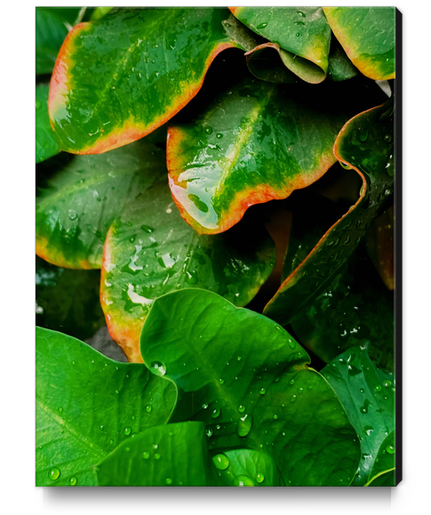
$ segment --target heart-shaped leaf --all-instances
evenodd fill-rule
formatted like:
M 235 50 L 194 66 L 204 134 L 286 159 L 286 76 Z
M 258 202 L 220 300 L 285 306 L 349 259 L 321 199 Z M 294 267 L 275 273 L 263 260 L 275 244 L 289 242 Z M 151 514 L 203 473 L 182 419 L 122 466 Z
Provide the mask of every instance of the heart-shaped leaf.
M 49 114 L 60 148 L 73 153 L 100 153 L 119 147 L 143 137 L 167 121 L 191 100 L 201 88 L 207 70 L 214 58 L 223 50 L 229 48 L 242 48 L 225 24 L 231 15 L 227 9 L 197 8 L 137 8 L 113 10 L 100 19 L 93 22 L 79 24 L 69 34 L 60 51 L 52 77 L 49 101 Z
M 51 128 L 48 113 L 48 103 L 49 85 L 38 85 L 36 88 L 36 163 L 43 161 L 59 153 L 59 148 L 57 142 L 55 141 L 53 132 Z
M 36 486 L 95 486 L 97 482 L 94 466 L 105 458 L 124 440 L 133 441 L 134 437 L 148 427 L 165 423 L 174 407 L 177 395 L 175 386 L 170 382 L 154 376 L 142 365 L 120 363 L 107 358 L 79 340 L 47 329 L 37 328 L 36 337 Z
M 186 422 L 184 423 L 163 425 L 149 428 L 144 431 L 132 441 L 123 442 L 117 449 L 97 466 L 97 478 L 100 486 L 208 486 L 209 464 L 204 424 L 199 422 Z
M 158 298 L 154 303 L 141 333 L 141 350 L 144 360 L 154 373 L 167 377 L 177 384 L 181 398 L 170 421 L 199 420 L 205 422 L 210 450 L 225 450 L 231 448 L 249 448 L 267 453 L 274 459 L 287 485 L 348 485 L 353 479 L 360 457 L 356 434 L 331 387 L 321 375 L 307 366 L 309 356 L 285 330 L 266 317 L 243 308 L 238 308 L 214 293 L 202 290 L 182 290 Z
M 393 106 L 391 98 L 387 104 L 367 110 L 351 119 L 340 132 L 334 146 L 334 154 L 338 160 L 348 165 L 358 173 L 363 182 L 359 198 L 355 204 L 351 206 L 348 212 L 325 233 L 304 261 L 284 281 L 278 291 L 265 308 L 264 314 L 284 325 L 288 324 L 296 314 L 304 311 L 317 296 L 323 292 L 358 245 L 370 224 L 393 193 L 394 168 L 393 155 Z
M 50 74 L 53 70 L 57 55 L 64 40 L 70 30 L 71 30 L 77 19 L 80 11 L 80 7 L 58 8 L 36 7 L 36 74 Z
M 215 291 L 238 306 L 243 306 L 249 303 L 270 274 L 275 261 L 275 248 L 262 223 L 252 217 L 224 235 L 198 235 L 181 217 L 174 203 L 165 177 L 139 197 L 113 223 L 108 233 L 105 244 L 101 286 L 101 302 L 112 338 L 120 345 L 130 361 L 141 362 L 139 339 L 142 327 L 154 299 L 175 289 L 195 287 Z
M 90 338 L 104 323 L 104 317 L 99 298 L 100 284 L 100 271 L 87 271 L 65 269 L 50 264 L 37 257 L 36 264 L 36 322 L 38 326 L 56 330 L 81 339 Z
M 215 454 L 212 459 L 214 466 L 213 474 L 215 484 L 222 486 L 238 486 L 242 487 L 255 486 L 283 486 L 283 483 L 274 461 L 271 456 L 263 452 L 249 449 L 237 449 L 233 450 L 228 450 L 222 453 Z
M 352 348 L 340 355 L 324 368 L 321 372 L 334 389 L 345 409 L 348 416 L 360 439 L 362 456 L 358 470 L 352 485 L 357 486 L 363 486 L 379 474 L 381 454 L 392 456 L 394 451 L 392 434 L 392 443 L 386 439 L 394 429 L 395 423 L 395 383 L 393 374 L 378 369 L 370 358 L 366 346 Z M 391 467 L 383 469 L 389 471 Z
M 349 58 L 362 74 L 374 80 L 386 80 L 395 78 L 395 7 L 324 7 L 323 10 L 330 26 L 336 37 L 341 44 Z
M 328 68 L 328 59 L 331 37 L 331 31 L 321 7 L 230 7 L 231 13 L 249 28 L 275 45 L 280 49 L 280 56 L 285 66 L 295 74 L 307 82 L 314 83 L 320 83 L 325 79 Z
M 150 138 L 100 156 L 72 156 L 64 153 L 40 165 L 37 171 L 40 178 L 36 202 L 36 253 L 47 261 L 61 267 L 90 269 L 101 267 L 104 241 L 110 225 L 126 205 L 149 186 L 159 174 L 166 173 L 165 152 L 150 142 Z
M 286 198 L 293 190 L 306 187 L 321 177 L 336 160 L 333 153 L 333 147 L 337 134 L 350 115 L 349 99 L 335 101 L 335 94 L 339 97 L 345 92 L 343 82 L 329 89 L 324 86 L 280 85 L 256 80 L 247 74 L 242 80 L 230 81 L 227 88 L 215 96 L 204 98 L 197 109 L 179 115 L 168 127 L 167 159 L 171 190 L 175 201 L 184 219 L 199 233 L 219 233 L 227 230 L 239 221 L 249 206 L 275 199 Z

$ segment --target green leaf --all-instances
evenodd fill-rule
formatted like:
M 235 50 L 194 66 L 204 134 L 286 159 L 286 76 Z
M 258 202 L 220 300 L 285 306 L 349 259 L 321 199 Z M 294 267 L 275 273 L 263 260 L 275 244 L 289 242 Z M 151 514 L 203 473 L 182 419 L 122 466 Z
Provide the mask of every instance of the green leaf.
M 243 306 L 249 303 L 270 274 L 275 262 L 275 247 L 261 221 L 252 216 L 224 235 L 198 235 L 182 218 L 173 202 L 166 176 L 135 200 L 111 226 L 106 240 L 101 285 L 101 301 L 112 338 L 120 345 L 130 361 L 142 361 L 139 344 L 141 330 L 154 299 L 173 290 L 183 288 L 203 288 L 219 293 L 236 305 Z
M 395 469 L 395 455 L 396 451 L 395 442 L 395 431 L 392 431 L 385 439 L 381 445 L 370 476 L 372 479 L 364 486 L 396 486 Z
M 279 47 L 280 56 L 285 66 L 302 79 L 313 84 L 320 83 L 325 79 L 328 68 L 328 59 L 331 37 L 331 31 L 321 7 L 231 7 L 231 12 L 244 24 L 258 34 Z
M 328 73 L 331 79 L 336 82 L 346 80 L 358 75 L 358 70 L 352 63 L 347 56 L 344 50 L 338 42 L 338 40 L 334 37 L 332 37 L 331 44 L 331 48 L 329 58 L 329 64 Z
M 226 300 L 214 293 L 202 290 L 182 290 L 158 298 L 154 303 L 141 333 L 141 350 L 144 361 L 155 374 L 163 375 L 175 382 L 180 391 L 180 400 L 170 421 L 199 420 L 205 422 L 210 451 L 238 448 L 247 448 L 265 452 L 274 459 L 286 484 L 307 486 L 316 485 L 348 485 L 356 471 L 360 457 L 356 434 L 333 390 L 321 375 L 308 367 L 309 356 L 285 330 L 266 317 L 243 308 L 237 308 Z
M 69 8 L 58 8 L 36 7 L 36 74 L 50 74 L 53 70 L 57 55 L 63 42 L 69 31 L 76 22 L 80 9 L 79 7 Z
M 90 338 L 104 323 L 104 315 L 100 305 L 99 295 L 100 285 L 100 271 L 86 271 L 65 269 L 50 264 L 37 257 L 36 264 L 36 322 L 38 326 L 56 330 L 81 339 Z
M 177 396 L 175 386 L 170 382 L 154 376 L 142 365 L 121 363 L 108 359 L 79 340 L 47 329 L 36 328 L 36 486 L 95 486 L 97 482 L 94 466 L 106 457 L 122 442 L 126 440 L 130 442 L 147 427 L 166 423 L 175 404 Z
M 351 206 L 347 213 L 325 233 L 307 257 L 285 280 L 277 292 L 264 309 L 264 314 L 272 318 L 282 325 L 286 325 L 299 313 L 303 312 L 328 286 L 351 254 L 355 250 L 373 219 L 377 216 L 393 193 L 394 166 L 393 157 L 393 108 L 391 98 L 387 104 L 370 109 L 352 118 L 341 130 L 334 145 L 334 155 L 341 162 L 345 163 L 358 173 L 363 182 L 359 198 L 355 204 Z
M 182 113 L 169 124 L 168 133 L 167 156 L 171 191 L 183 217 L 197 232 L 209 234 L 223 232 L 237 223 L 249 206 L 275 199 L 287 198 L 293 190 L 306 187 L 321 177 L 336 160 L 333 153 L 333 147 L 337 134 L 352 112 L 344 85 L 331 83 L 331 87 L 300 85 L 278 85 L 252 79 L 248 73 L 245 78 L 231 80 L 223 91 L 214 96 L 203 97 L 197 108 Z
M 395 7 L 324 7 L 323 10 L 330 26 L 337 39 L 341 44 L 349 58 L 362 74 L 374 80 L 387 80 L 395 78 Z
M 261 451 L 246 449 L 237 449 L 233 450 L 228 450 L 222 453 L 215 454 L 212 459 L 214 467 L 213 469 L 214 483 L 221 486 L 284 486 L 278 470 L 272 457 Z
M 195 422 L 186 422 L 178 424 L 171 424 L 149 428 L 144 431 L 132 441 L 123 442 L 115 451 L 97 466 L 97 475 L 100 486 L 207 486 L 209 465 L 204 423 Z
M 165 152 L 152 143 L 151 137 L 105 155 L 87 156 L 72 156 L 64 153 L 59 156 L 40 165 L 37 171 L 39 180 L 36 204 L 36 253 L 49 262 L 61 267 L 90 269 L 101 268 L 104 242 L 110 225 L 128 203 L 152 184 L 157 175 L 166 172 Z
M 387 459 L 392 463 L 392 458 L 386 454 L 393 455 L 393 442 L 387 441 L 386 437 L 394 430 L 395 422 L 395 383 L 393 374 L 378 369 L 370 358 L 366 346 L 360 346 L 350 349 L 340 355 L 324 368 L 321 372 L 335 390 L 348 416 L 360 439 L 362 456 L 358 471 L 352 484 L 354 486 L 362 486 L 374 478 L 380 466 L 379 461 L 385 456 L 384 463 Z
M 38 85 L 36 88 L 36 163 L 43 161 L 59 153 L 59 148 L 55 140 L 50 124 L 48 113 L 48 103 L 49 85 Z
M 90 17 L 90 21 L 94 21 L 100 19 L 111 11 L 112 11 L 113 7 L 103 7 L 99 6 L 94 9 L 91 13 Z
M 73 153 L 101 153 L 124 145 L 141 138 L 166 122 L 192 99 L 201 88 L 207 69 L 218 53 L 227 48 L 242 48 L 228 32 L 224 25 L 231 15 L 227 9 L 197 8 L 146 8 L 114 10 L 95 22 L 81 23 L 70 32 L 61 49 L 51 82 L 49 110 L 51 120 L 60 148 Z

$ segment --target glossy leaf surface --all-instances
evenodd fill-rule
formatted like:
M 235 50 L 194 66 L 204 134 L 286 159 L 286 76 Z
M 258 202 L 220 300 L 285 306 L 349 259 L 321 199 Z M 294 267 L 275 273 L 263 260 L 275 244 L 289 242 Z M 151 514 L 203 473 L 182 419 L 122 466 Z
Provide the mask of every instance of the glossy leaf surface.
M 331 103 L 329 99 L 341 94 L 341 90 L 336 93 L 320 86 L 279 85 L 256 80 L 247 73 L 244 79 L 230 84 L 223 92 L 205 100 L 197 113 L 188 113 L 175 119 L 168 127 L 167 160 L 172 194 L 184 219 L 199 233 L 219 233 L 227 230 L 239 221 L 249 206 L 275 199 L 286 198 L 293 190 L 306 187 L 321 177 L 336 160 L 332 148 L 339 130 L 348 119 L 350 110 L 344 102 Z
M 347 351 L 340 355 L 324 368 L 321 372 L 334 389 L 345 409 L 348 416 L 360 439 L 362 456 L 358 471 L 352 484 L 354 486 L 363 486 L 377 475 L 375 468 L 379 469 L 382 456 L 393 455 L 394 450 L 392 438 L 392 444 L 385 439 L 394 430 L 395 420 L 395 386 L 393 374 L 378 369 L 370 358 L 366 347 L 358 346 Z
M 100 282 L 100 271 L 72 270 L 52 265 L 37 257 L 36 264 L 36 325 L 61 332 L 83 340 L 92 336 L 104 323 L 104 317 L 99 298 Z
M 57 158 L 43 163 L 42 168 L 38 168 L 39 182 L 36 203 L 36 253 L 46 260 L 61 267 L 90 269 L 101 268 L 104 242 L 108 230 L 112 222 L 127 204 L 146 189 L 153 181 L 155 176 L 165 170 L 164 151 L 147 140 L 142 140 L 131 145 L 100 156 L 73 156 L 63 153 Z
M 396 486 L 395 469 L 395 457 L 396 453 L 395 440 L 395 431 L 392 431 L 383 442 L 381 446 L 376 460 L 375 461 L 371 474 L 370 473 L 371 481 L 365 486 Z
M 155 301 L 141 333 L 141 351 L 145 362 L 153 372 L 175 381 L 180 391 L 180 399 L 171 421 L 196 420 L 205 421 L 210 450 L 225 450 L 229 448 L 248 448 L 264 452 L 272 456 L 280 470 L 285 483 L 289 485 L 348 485 L 352 479 L 360 458 L 358 440 L 334 392 L 321 375 L 308 367 L 309 356 L 287 332 L 268 318 L 243 308 L 238 308 L 216 294 L 201 290 L 184 290 L 165 295 Z
M 69 31 L 73 26 L 79 14 L 80 8 L 78 7 L 60 8 L 36 7 L 36 74 L 50 74 L 53 70 L 57 55 L 63 42 Z
M 61 149 L 74 153 L 101 153 L 124 145 L 141 138 L 166 122 L 194 97 L 200 89 L 207 70 L 216 55 L 226 48 L 240 47 L 227 32 L 223 24 L 230 15 L 228 9 L 196 8 L 182 8 L 136 9 L 113 10 L 100 19 L 93 22 L 79 24 L 70 32 L 61 49 L 51 82 L 49 105 L 50 118 Z
M 123 442 L 114 452 L 97 466 L 97 475 L 100 486 L 207 486 L 209 461 L 205 431 L 205 424 L 197 422 L 187 422 L 178 424 L 171 424 L 149 428 L 144 431 L 132 441 Z
M 52 131 L 50 124 L 48 112 L 48 103 L 49 85 L 38 85 L 36 88 L 36 163 L 43 161 L 59 153 L 59 148 Z
M 280 55 L 285 66 L 294 73 L 307 82 L 318 83 L 325 79 L 328 68 L 328 59 L 331 37 L 331 30 L 324 15 L 321 7 L 230 7 L 231 12 L 243 23 L 259 35 L 280 46 L 282 50 Z
M 111 226 L 105 244 L 101 288 L 101 301 L 111 336 L 122 348 L 130 361 L 142 361 L 139 344 L 141 330 L 154 299 L 175 289 L 190 288 L 202 288 L 217 292 L 238 306 L 244 306 L 252 299 L 269 275 L 275 262 L 275 247 L 261 221 L 252 217 L 224 235 L 198 235 L 181 217 L 173 201 L 166 178 L 160 174 L 159 182 L 137 198 Z
M 283 486 L 283 483 L 274 461 L 271 456 L 263 452 L 249 449 L 235 449 L 216 454 L 212 457 L 214 481 L 217 485 L 224 486 L 235 486 L 239 487 L 258 486 Z
M 105 458 L 124 440 L 131 440 L 147 427 L 165 423 L 176 402 L 176 389 L 171 383 L 153 375 L 142 365 L 120 363 L 107 358 L 79 340 L 47 329 L 37 328 L 36 335 L 36 486 L 93 486 L 97 484 L 94 466 Z
M 386 80 L 395 78 L 395 7 L 324 7 L 323 10 L 330 26 L 337 39 L 341 44 L 349 58 L 362 74 L 374 80 Z
M 370 224 L 393 193 L 394 166 L 393 155 L 393 110 L 392 101 L 388 103 L 361 113 L 350 120 L 341 130 L 334 145 L 334 153 L 338 160 L 346 163 L 358 173 L 363 182 L 358 201 L 350 207 L 347 213 L 326 232 L 306 258 L 284 281 L 278 291 L 265 308 L 264 314 L 284 325 L 288 324 L 294 316 L 304 310 L 316 297 L 322 293 L 358 245 Z
M 291 323 L 293 330 L 301 342 L 327 364 L 347 348 L 360 344 L 368 343 L 370 355 L 380 367 L 393 371 L 394 363 L 394 297 L 385 287 L 362 248 L 358 250 L 339 271 L 327 288 L 311 303 L 305 308 L 304 312 L 293 319 Z

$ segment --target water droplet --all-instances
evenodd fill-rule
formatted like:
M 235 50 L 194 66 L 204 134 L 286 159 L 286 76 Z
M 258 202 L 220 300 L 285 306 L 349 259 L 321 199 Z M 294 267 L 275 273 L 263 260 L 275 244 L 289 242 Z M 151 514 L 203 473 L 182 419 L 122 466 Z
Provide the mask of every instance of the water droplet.
M 144 232 L 151 233 L 155 230 L 153 228 L 146 225 L 142 225 L 141 228 Z
M 220 378 L 219 381 L 220 385 L 223 385 L 224 383 L 224 379 Z
M 218 408 L 214 408 L 211 414 L 212 419 L 213 418 L 217 418 L 220 414 L 220 409 Z
M 264 23 L 259 24 L 257 27 L 258 30 L 262 30 L 267 27 L 268 23 L 266 22 L 262 22 Z
M 61 473 L 60 471 L 56 466 L 49 471 L 49 479 L 53 481 L 57 480 L 60 477 Z
M 104 426 L 102 424 L 99 429 L 102 431 L 104 430 Z
M 289 338 L 288 341 L 289 346 L 291 349 L 295 349 L 296 344 L 295 343 L 292 339 Z
M 72 476 L 69 481 L 69 483 L 71 486 L 75 486 L 77 483 L 77 478 L 74 476 Z
M 154 459 L 159 460 L 161 457 L 162 456 L 158 453 L 155 453 L 154 455 Z
M 166 374 L 166 367 L 163 363 L 156 361 L 155 361 L 151 363 L 151 368 L 156 375 L 163 376 Z
M 78 218 L 78 214 L 74 210 L 70 209 L 68 212 L 69 217 L 70 221 L 71 219 L 72 221 L 77 219 Z
M 382 386 L 380 385 L 376 385 L 375 387 L 375 391 L 378 392 L 380 392 L 382 390 Z
M 171 485 L 172 483 L 172 478 L 166 478 L 166 483 L 167 485 Z
M 240 418 L 240 419 L 237 425 L 237 432 L 238 436 L 243 437 L 247 436 L 250 432 L 253 423 L 252 416 L 247 414 Z
M 248 487 L 255 486 L 255 485 L 252 479 L 247 476 L 243 475 L 239 475 L 235 480 L 235 486 L 244 487 Z
M 273 417 L 275 421 L 276 420 L 278 419 L 278 415 L 274 415 Z
M 246 408 L 244 405 L 239 405 L 238 407 L 238 411 L 241 413 L 245 412 Z
M 266 393 L 266 388 L 262 387 L 259 391 L 260 394 L 263 395 Z
M 304 12 L 299 10 L 296 11 L 297 13 L 300 17 L 304 17 L 306 16 Z
M 390 134 L 386 134 L 384 137 L 384 141 L 387 143 L 390 143 L 392 139 L 391 135 Z
M 128 436 L 129 435 L 130 435 L 132 431 L 130 427 L 125 427 L 124 431 L 124 435 Z
M 206 127 L 204 130 L 206 134 L 211 134 L 213 131 L 212 127 Z
M 152 447 L 153 449 L 157 449 L 158 448 L 158 444 L 153 444 Z
M 198 280 L 198 276 L 196 271 L 190 271 L 192 272 L 187 271 L 186 274 L 186 282 L 189 284 L 197 284 Z
M 152 408 L 152 407 L 151 405 L 147 405 L 146 408 L 145 407 L 147 413 L 151 412 Z
M 257 483 L 262 483 L 264 480 L 264 475 L 262 473 L 258 473 L 256 476 L 256 479 Z
M 223 134 L 221 133 L 219 133 L 215 136 L 219 139 L 223 138 Z
M 144 451 L 143 454 L 143 459 L 148 460 L 150 456 L 150 453 L 148 451 Z
M 301 33 L 296 33 L 296 37 L 300 37 L 301 35 Z
M 383 383 L 384 387 L 390 387 L 391 385 L 391 381 L 389 380 L 385 380 Z
M 207 409 L 208 408 L 208 404 L 206 403 L 205 402 L 202 406 L 203 409 Z
M 205 431 L 207 437 L 210 438 L 213 434 L 213 430 L 211 428 L 207 428 Z
M 388 454 L 393 454 L 395 453 L 395 449 L 392 445 L 388 445 L 386 448 L 386 452 L 390 453 Z
M 219 470 L 226 470 L 229 466 L 230 462 L 227 456 L 223 454 L 218 454 L 212 458 L 215 465 L 215 467 Z
M 386 189 L 384 193 L 387 197 L 388 196 L 391 194 L 391 190 L 390 189 Z

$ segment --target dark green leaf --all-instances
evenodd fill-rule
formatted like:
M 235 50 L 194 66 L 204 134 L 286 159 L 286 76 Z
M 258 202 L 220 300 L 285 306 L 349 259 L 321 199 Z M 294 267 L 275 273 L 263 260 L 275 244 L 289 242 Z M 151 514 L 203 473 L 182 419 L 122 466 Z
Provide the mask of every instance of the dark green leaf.
M 109 456 L 97 466 L 97 475 L 100 486 L 207 486 L 209 465 L 204 423 L 196 422 L 187 422 L 153 427 L 145 430 L 133 440 L 125 441 Z
M 90 338 L 104 323 L 104 315 L 100 305 L 99 295 L 100 287 L 100 271 L 86 271 L 65 269 L 52 265 L 37 257 L 36 264 L 36 322 L 38 326 L 56 330 L 81 339 Z
M 88 156 L 73 156 L 63 153 L 59 156 L 40 165 L 37 171 L 40 177 L 36 202 L 36 253 L 48 261 L 61 267 L 89 269 L 101 267 L 104 241 L 110 225 L 128 203 L 141 193 L 161 174 L 166 173 L 165 152 L 152 143 L 151 138 L 146 139 L 104 155 Z
M 225 450 L 232 448 L 247 448 L 265 452 L 274 458 L 286 485 L 348 485 L 353 479 L 360 457 L 356 434 L 333 390 L 321 375 L 308 367 L 309 356 L 286 331 L 268 318 L 243 308 L 238 308 L 214 293 L 202 290 L 182 290 L 158 298 L 153 305 L 141 333 L 141 350 L 144 361 L 155 374 L 164 375 L 175 382 L 180 390 L 181 399 L 174 412 L 171 421 L 198 420 L 205 422 L 210 451 Z
M 371 479 L 366 486 L 395 486 L 396 481 L 395 474 L 395 454 L 396 450 L 395 443 L 395 431 L 392 431 L 381 444 L 379 451 L 370 475 Z
M 55 140 L 50 124 L 48 113 L 48 101 L 49 85 L 38 85 L 36 88 L 36 163 L 43 161 L 55 155 L 59 152 L 59 148 Z
M 383 208 L 393 192 L 394 169 L 393 154 L 393 113 L 383 117 L 388 111 L 387 104 L 367 110 L 348 121 L 340 132 L 334 146 L 334 153 L 337 159 L 357 171 L 363 182 L 358 201 L 352 205 L 346 214 L 325 233 L 304 261 L 284 281 L 278 291 L 265 308 L 264 314 L 276 320 L 281 324 L 286 325 L 299 313 L 304 311 L 317 296 L 323 293 L 343 265 L 358 245 L 370 224 Z M 389 99 L 388 104 L 393 103 Z
M 124 440 L 131 441 L 146 428 L 166 422 L 175 404 L 177 395 L 175 386 L 170 382 L 154 376 L 143 365 L 121 363 L 108 359 L 79 340 L 47 329 L 37 328 L 36 333 L 36 486 L 95 486 L 97 482 L 94 466 L 105 458 Z
M 352 485 L 361 487 L 374 478 L 380 468 L 379 462 L 385 455 L 385 462 L 393 459 L 384 454 L 393 455 L 393 438 L 391 443 L 385 439 L 394 430 L 395 420 L 395 382 L 393 374 L 378 369 L 369 357 L 366 346 L 359 346 L 350 349 L 340 355 L 324 368 L 321 373 L 329 382 L 334 389 L 343 405 L 350 420 L 360 439 L 362 456 L 357 474 Z

